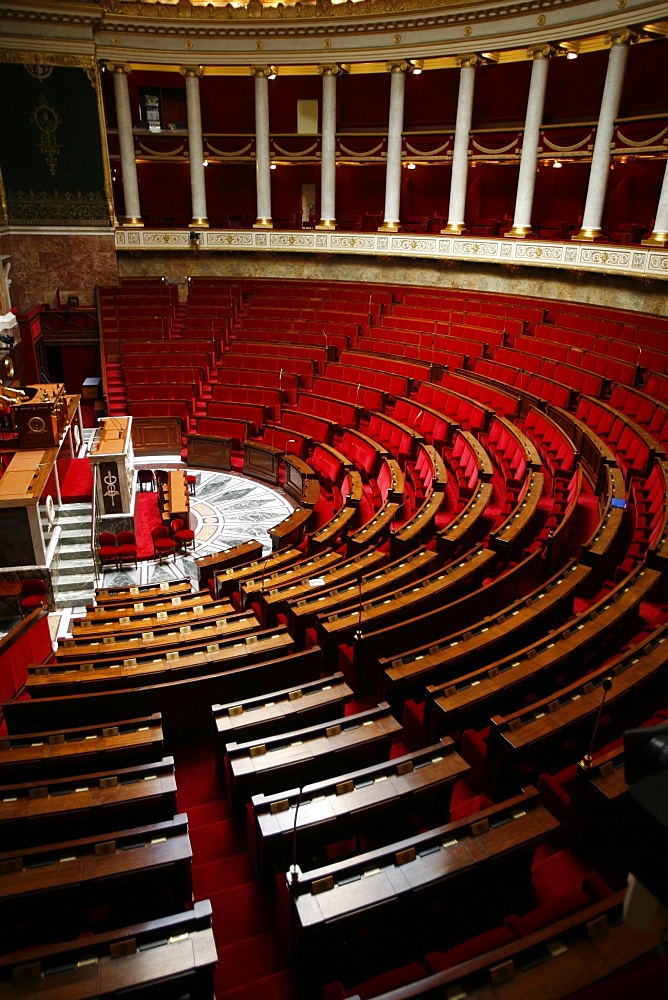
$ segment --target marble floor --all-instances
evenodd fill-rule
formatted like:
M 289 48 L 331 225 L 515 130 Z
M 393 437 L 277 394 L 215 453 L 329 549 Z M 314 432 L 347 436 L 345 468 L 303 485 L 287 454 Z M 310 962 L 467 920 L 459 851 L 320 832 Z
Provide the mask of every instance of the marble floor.
M 263 554 L 268 555 L 271 551 L 271 541 L 268 531 L 291 513 L 295 506 L 281 490 L 250 479 L 240 474 L 193 469 L 189 467 L 188 473 L 197 477 L 194 496 L 191 500 L 191 525 L 195 531 L 195 550 L 159 564 L 153 560 L 141 561 L 137 568 L 109 569 L 103 572 L 99 587 L 140 585 L 190 577 L 194 587 L 198 587 L 198 575 L 195 559 L 220 551 L 224 551 L 250 539 L 256 539 L 263 543 Z M 48 615 L 53 643 L 70 635 L 70 620 L 84 614 L 85 608 L 67 608 Z M 171 460 L 163 456 L 142 456 L 141 462 L 136 462 L 135 468 L 166 469 L 184 467 L 178 459 Z M 0 634 L 7 631 L 16 623 L 1 622 Z

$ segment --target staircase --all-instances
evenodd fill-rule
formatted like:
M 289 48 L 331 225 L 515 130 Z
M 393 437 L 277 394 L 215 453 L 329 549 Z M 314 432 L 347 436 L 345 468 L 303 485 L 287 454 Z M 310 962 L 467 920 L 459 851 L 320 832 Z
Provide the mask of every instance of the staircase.
M 44 536 L 46 540 L 57 525 L 61 530 L 58 548 L 52 566 L 55 608 L 60 609 L 68 607 L 81 607 L 93 601 L 95 584 L 95 570 L 93 554 L 90 545 L 90 530 L 92 511 L 92 504 L 64 504 L 57 510 L 53 527 L 50 530 L 45 517 Z
M 107 388 L 107 403 L 110 416 L 119 415 L 124 415 L 128 413 L 127 402 L 122 366 L 119 362 L 107 362 L 105 367 Z

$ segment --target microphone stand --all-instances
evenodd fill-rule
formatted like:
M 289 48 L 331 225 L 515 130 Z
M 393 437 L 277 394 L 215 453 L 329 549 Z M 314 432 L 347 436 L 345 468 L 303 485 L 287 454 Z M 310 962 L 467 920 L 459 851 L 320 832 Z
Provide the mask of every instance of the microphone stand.
M 579 763 L 583 769 L 587 769 L 591 767 L 593 762 L 593 751 L 607 694 L 612 689 L 612 678 L 608 676 L 602 681 L 603 695 L 598 710 L 593 731 L 588 750 Z

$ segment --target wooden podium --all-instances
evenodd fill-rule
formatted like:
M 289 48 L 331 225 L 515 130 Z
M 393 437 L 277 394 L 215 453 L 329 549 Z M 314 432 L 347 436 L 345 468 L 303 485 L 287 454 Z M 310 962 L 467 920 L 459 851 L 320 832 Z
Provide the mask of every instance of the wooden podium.
M 93 466 L 97 466 L 96 485 L 96 501 L 99 512 L 104 515 L 123 514 L 131 514 L 134 476 L 134 457 L 131 433 L 132 417 L 107 417 L 102 420 L 100 430 L 93 441 L 90 451 L 90 459 Z
M 19 448 L 35 450 L 56 447 L 67 426 L 68 418 L 68 407 L 64 384 L 60 383 L 46 384 L 26 385 L 25 390 L 29 398 L 16 402 L 13 406 L 13 410 L 19 438 Z

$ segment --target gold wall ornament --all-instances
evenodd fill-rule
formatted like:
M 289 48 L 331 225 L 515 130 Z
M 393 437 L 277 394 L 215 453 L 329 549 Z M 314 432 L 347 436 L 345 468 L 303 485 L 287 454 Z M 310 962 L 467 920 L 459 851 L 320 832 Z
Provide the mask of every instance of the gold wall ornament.
M 55 176 L 58 158 L 63 148 L 57 141 L 56 134 L 58 127 L 61 123 L 61 118 L 42 94 L 30 118 L 41 133 L 39 144 L 40 153 L 45 157 L 51 176 Z
M 24 69 L 34 78 L 41 82 L 49 77 L 52 73 L 53 69 L 53 65 L 46 65 L 38 61 L 33 64 L 24 64 Z

